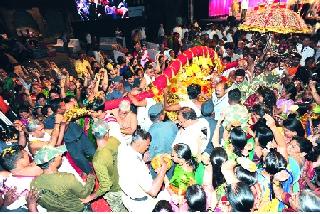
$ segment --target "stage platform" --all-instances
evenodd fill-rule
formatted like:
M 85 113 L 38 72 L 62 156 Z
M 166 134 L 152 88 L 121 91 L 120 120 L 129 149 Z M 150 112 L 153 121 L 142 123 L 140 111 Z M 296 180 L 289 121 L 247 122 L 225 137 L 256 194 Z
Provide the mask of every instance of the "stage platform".
M 199 21 L 202 26 L 205 25 L 209 25 L 213 23 L 218 24 L 224 24 L 228 22 L 228 17 L 230 16 L 226 15 L 224 16 L 214 17 L 206 19 L 202 19 Z M 235 21 L 238 23 L 242 22 L 241 21 L 240 16 L 238 17 L 236 17 Z

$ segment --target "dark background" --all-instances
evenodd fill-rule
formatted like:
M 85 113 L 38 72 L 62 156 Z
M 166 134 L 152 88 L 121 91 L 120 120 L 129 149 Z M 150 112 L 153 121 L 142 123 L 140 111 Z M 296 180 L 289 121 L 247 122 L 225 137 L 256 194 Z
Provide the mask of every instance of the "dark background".
M 83 37 L 88 32 L 98 36 L 114 36 L 115 27 L 119 27 L 125 34 L 129 35 L 133 29 L 141 26 L 145 26 L 148 40 L 155 41 L 160 23 L 164 24 L 167 33 L 176 25 L 176 18 L 181 17 L 186 24 L 188 20 L 188 0 L 127 0 L 129 7 L 134 6 L 145 6 L 145 12 L 143 17 L 137 17 L 121 20 L 114 20 L 110 19 L 86 22 L 81 21 L 76 9 L 76 4 L 74 0 L 0 0 L 0 33 L 6 32 L 11 36 L 15 36 L 14 28 L 21 27 L 32 27 L 41 31 L 44 36 L 51 37 L 61 34 L 63 32 L 67 32 L 78 38 Z M 194 0 L 194 19 L 196 20 L 208 18 L 208 10 L 209 0 Z M 38 8 L 39 13 L 31 8 Z

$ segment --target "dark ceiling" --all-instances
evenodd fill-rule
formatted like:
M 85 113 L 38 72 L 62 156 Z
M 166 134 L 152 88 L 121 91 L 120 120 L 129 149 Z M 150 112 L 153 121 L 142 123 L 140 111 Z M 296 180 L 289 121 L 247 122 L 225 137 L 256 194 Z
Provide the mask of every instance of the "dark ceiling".
M 0 7 L 11 8 L 17 9 L 20 8 L 43 7 L 58 8 L 74 7 L 75 5 L 75 1 L 73 0 L 0 0 Z

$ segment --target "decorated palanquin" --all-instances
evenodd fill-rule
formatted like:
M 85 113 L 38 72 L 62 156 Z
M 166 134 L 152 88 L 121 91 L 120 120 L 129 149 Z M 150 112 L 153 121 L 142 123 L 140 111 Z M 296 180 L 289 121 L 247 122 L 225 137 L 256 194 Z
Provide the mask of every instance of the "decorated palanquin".
M 211 48 L 204 46 L 196 46 L 185 51 L 181 54 L 165 69 L 161 75 L 157 77 L 153 83 L 149 85 L 149 90 L 148 90 L 137 95 L 137 99 L 141 100 L 145 98 L 153 98 L 160 103 L 163 99 L 163 91 L 166 87 L 168 90 L 168 103 L 175 103 L 187 99 L 187 86 L 193 83 L 201 85 L 201 101 L 205 101 L 206 97 L 210 97 L 213 90 L 212 85 L 212 81 L 221 81 L 220 75 L 225 70 L 238 65 L 238 62 L 230 63 L 226 65 L 223 65 L 217 53 Z M 105 110 L 117 108 L 120 102 L 125 99 L 129 100 L 129 98 L 123 98 L 105 102 Z M 172 112 L 167 115 L 172 119 L 176 118 L 176 113 Z
M 247 18 L 245 22 L 239 26 L 239 29 L 249 31 L 255 31 L 263 33 L 268 32 L 272 32 L 284 34 L 295 33 L 301 33 L 305 34 L 310 32 L 310 30 L 304 21 L 300 16 L 300 15 L 293 11 L 280 4 L 274 4 L 261 6 L 257 10 L 253 10 Z

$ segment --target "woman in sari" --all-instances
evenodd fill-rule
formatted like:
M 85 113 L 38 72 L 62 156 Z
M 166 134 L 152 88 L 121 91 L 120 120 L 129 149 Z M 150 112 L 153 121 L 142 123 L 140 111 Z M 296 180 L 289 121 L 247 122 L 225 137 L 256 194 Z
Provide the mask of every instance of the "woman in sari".
M 181 143 L 180 144 L 176 144 L 173 148 L 172 155 L 172 160 L 177 164 L 174 170 L 173 176 L 170 180 L 168 188 L 169 192 L 176 195 L 180 196 L 184 195 L 186 191 L 188 186 L 195 184 L 195 171 L 198 164 L 197 163 L 194 159 L 191 154 L 191 151 L 188 145 Z

